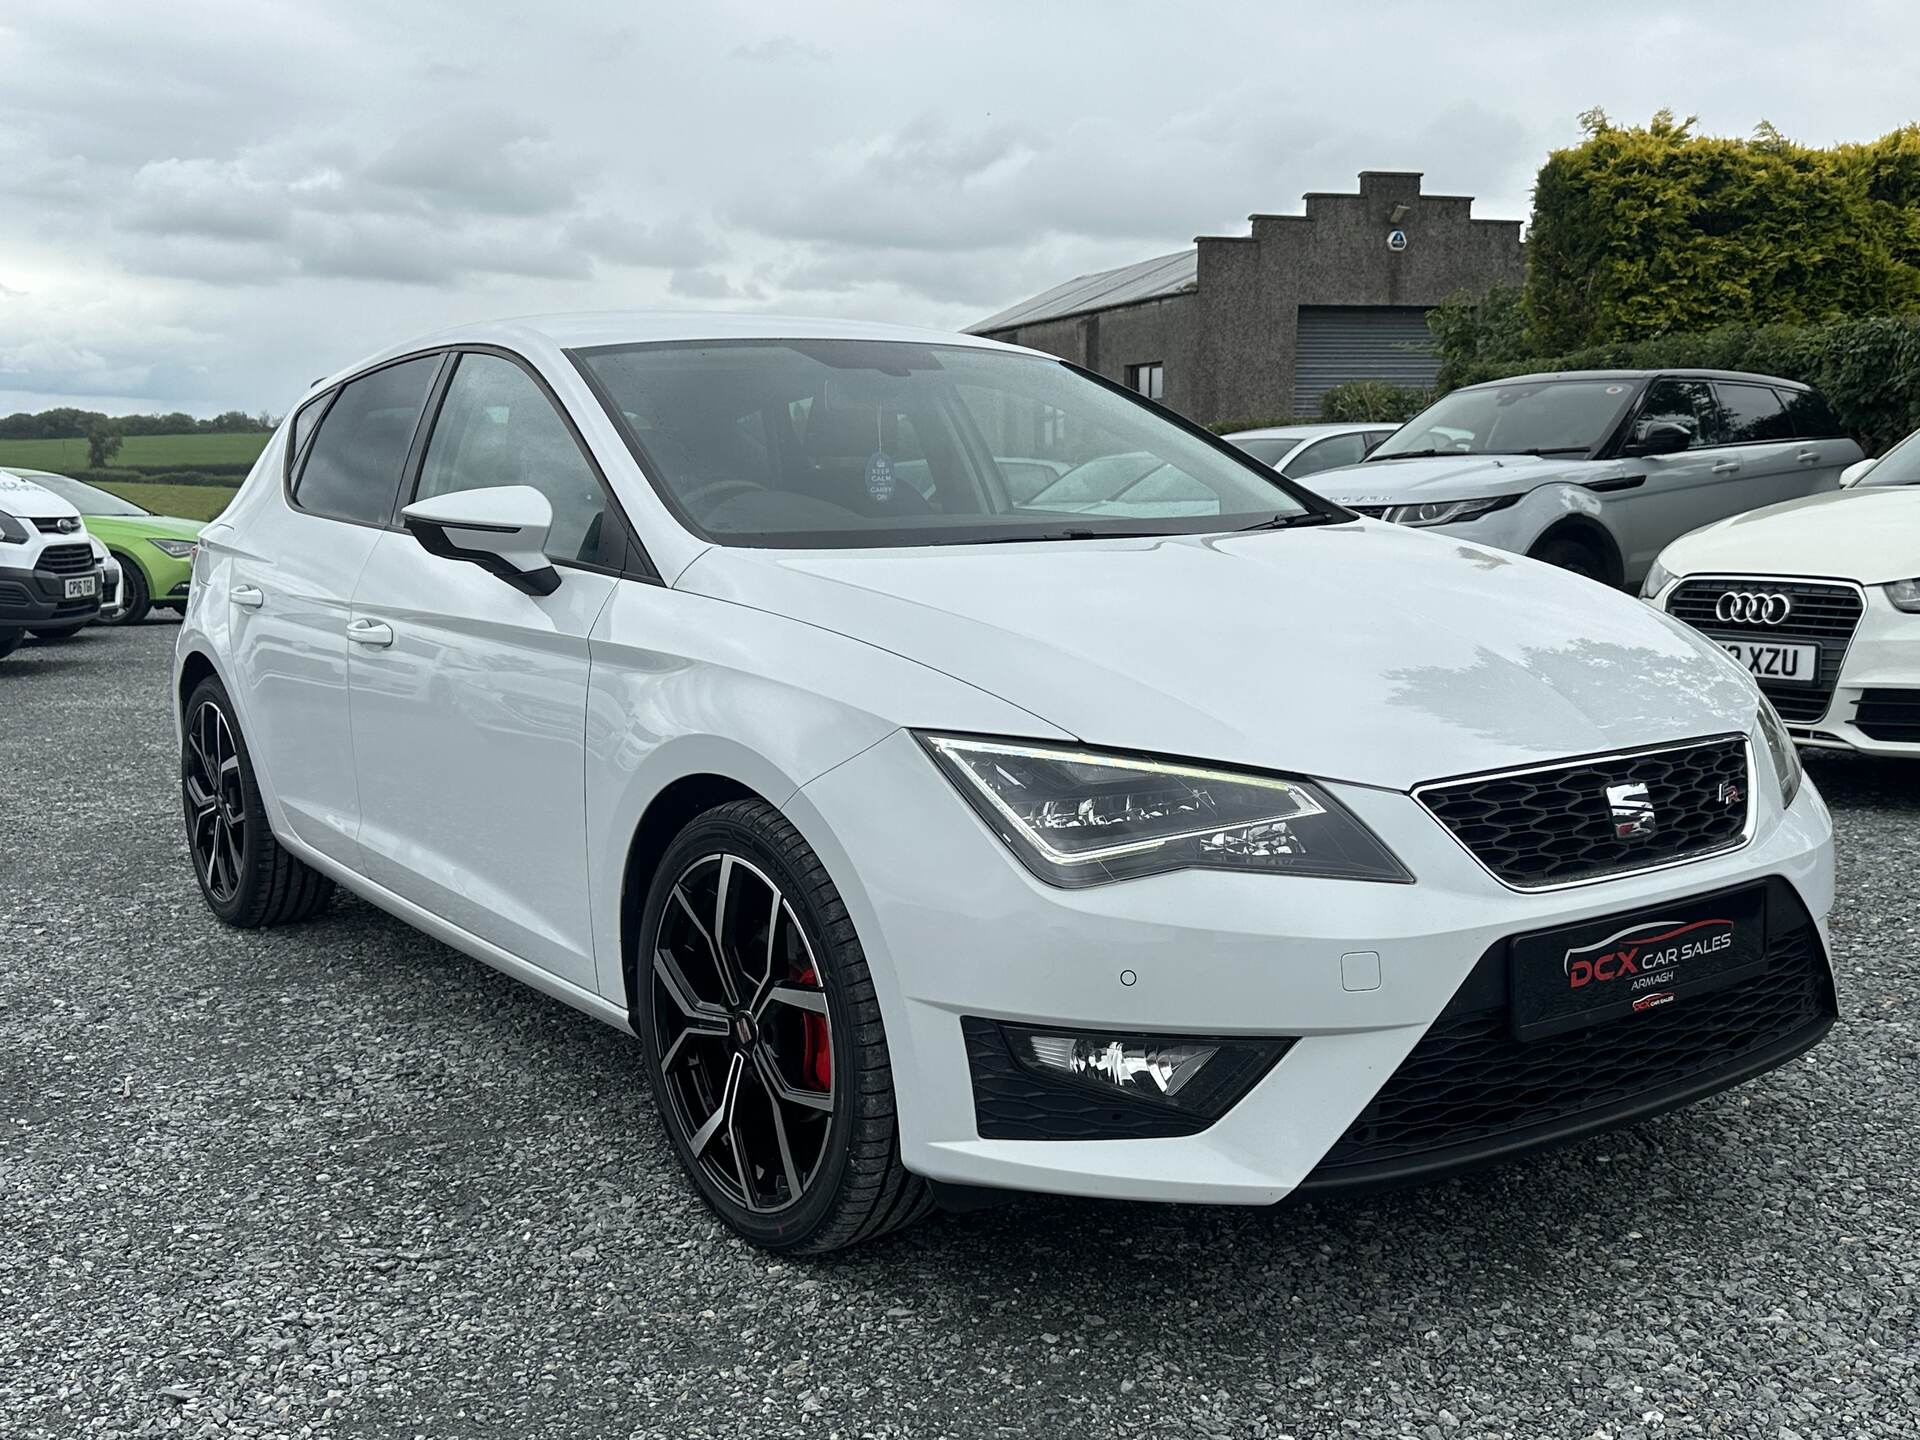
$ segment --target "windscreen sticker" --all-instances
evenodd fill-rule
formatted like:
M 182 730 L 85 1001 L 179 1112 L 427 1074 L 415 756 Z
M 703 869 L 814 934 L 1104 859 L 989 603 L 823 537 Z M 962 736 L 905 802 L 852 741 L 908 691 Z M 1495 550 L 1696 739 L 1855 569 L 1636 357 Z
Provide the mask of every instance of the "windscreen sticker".
M 866 468 L 866 482 L 868 493 L 874 501 L 884 503 L 892 498 L 897 483 L 892 459 L 882 450 L 877 449 L 869 457 Z

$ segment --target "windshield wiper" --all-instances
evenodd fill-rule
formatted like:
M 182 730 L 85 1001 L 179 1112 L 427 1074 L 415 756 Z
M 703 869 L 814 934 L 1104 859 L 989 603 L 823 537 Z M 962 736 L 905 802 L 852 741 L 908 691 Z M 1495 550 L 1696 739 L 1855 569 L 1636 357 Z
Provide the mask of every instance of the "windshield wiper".
M 1362 463 L 1373 463 L 1396 459 L 1415 458 L 1425 458 L 1439 456 L 1459 456 L 1473 453 L 1452 449 L 1431 448 L 1427 449 L 1381 454 L 1377 452 L 1365 458 Z
M 1565 454 L 1586 454 L 1590 447 L 1583 445 L 1567 445 L 1563 446 L 1533 447 L 1513 451 L 1483 452 L 1494 455 L 1523 455 L 1537 457 Z
M 1328 512 L 1309 512 L 1294 514 L 1278 514 L 1268 519 L 1237 528 L 1241 531 L 1251 531 L 1302 527 L 1345 522 L 1350 517 Z
M 1092 539 L 1109 539 L 1164 538 L 1175 532 L 1098 530 L 1074 528 L 1061 530 L 1003 534 L 945 543 L 971 545 L 1034 542 L 1073 541 Z

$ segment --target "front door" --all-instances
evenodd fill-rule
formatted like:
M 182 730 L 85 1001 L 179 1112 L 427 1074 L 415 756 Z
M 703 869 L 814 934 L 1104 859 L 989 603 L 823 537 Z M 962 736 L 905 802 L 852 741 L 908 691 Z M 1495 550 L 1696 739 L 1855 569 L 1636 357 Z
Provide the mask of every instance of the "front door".
M 431 555 L 405 530 L 382 534 L 354 591 L 350 660 L 353 745 L 361 796 L 360 848 L 368 877 L 442 918 L 578 986 L 595 988 L 584 808 L 585 740 L 591 627 L 614 589 L 625 533 L 594 469 L 543 390 L 517 362 L 494 353 L 460 355 L 427 444 L 414 499 L 503 485 L 533 485 L 547 495 L 555 512 L 548 552 L 563 580 L 550 596 L 527 595 L 474 564 Z
M 1691 437 L 1688 447 L 1680 452 L 1625 459 L 1625 471 L 1643 476 L 1641 484 L 1606 495 L 1609 524 L 1621 543 L 1625 582 L 1636 586 L 1661 550 L 1674 539 L 1728 512 L 1723 507 L 1739 504 L 1745 457 L 1740 446 L 1727 444 L 1709 384 L 1699 379 L 1662 378 L 1650 382 L 1628 436 L 1637 440 L 1656 424 L 1681 424 Z

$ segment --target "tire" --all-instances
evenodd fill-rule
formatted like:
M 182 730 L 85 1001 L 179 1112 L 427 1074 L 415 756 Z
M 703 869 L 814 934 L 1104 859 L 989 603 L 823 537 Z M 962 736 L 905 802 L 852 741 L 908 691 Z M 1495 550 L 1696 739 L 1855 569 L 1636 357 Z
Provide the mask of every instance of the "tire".
M 151 602 L 144 574 L 131 559 L 123 555 L 115 555 L 121 565 L 124 606 L 119 615 L 111 619 L 103 618 L 96 623 L 114 627 L 138 624 L 146 618 Z
M 1580 541 L 1566 538 L 1548 540 L 1531 552 L 1531 557 L 1603 584 L 1609 583 L 1605 562 L 1592 546 Z
M 218 920 L 237 928 L 264 928 L 303 920 L 322 912 L 331 899 L 334 883 L 287 852 L 271 833 L 247 748 L 227 693 L 217 679 L 204 679 L 186 702 L 181 763 L 181 788 L 190 858 L 205 901 Z
M 47 643 L 57 643 L 73 638 L 93 622 L 87 621 L 74 625 L 66 625 L 41 629 L 35 629 L 31 632 L 37 639 Z
M 652 879 L 630 978 L 636 1021 L 659 1111 L 677 1155 L 706 1203 L 742 1237 L 770 1251 L 821 1254 L 878 1237 L 922 1218 L 934 1203 L 926 1185 L 902 1166 L 887 1042 L 867 963 L 846 908 L 816 855 L 780 811 L 760 800 L 738 800 L 693 819 L 669 846 Z M 706 936 L 718 932 L 727 956 L 766 956 L 761 966 L 721 961 Z

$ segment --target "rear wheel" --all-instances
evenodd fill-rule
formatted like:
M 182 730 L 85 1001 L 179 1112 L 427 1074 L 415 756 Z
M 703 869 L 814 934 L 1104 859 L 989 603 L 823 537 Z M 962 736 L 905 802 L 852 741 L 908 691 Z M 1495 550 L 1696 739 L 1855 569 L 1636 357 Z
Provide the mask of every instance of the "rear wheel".
M 932 1206 L 926 1186 L 902 1166 L 888 1050 L 867 963 L 843 903 L 816 855 L 779 811 L 760 800 L 741 800 L 707 811 L 678 835 L 657 869 L 641 926 L 632 988 L 651 1081 L 673 1146 L 706 1202 L 744 1238 L 773 1250 L 821 1253 L 876 1237 L 922 1217 Z
M 136 624 L 144 620 L 150 607 L 150 597 L 143 573 L 129 557 L 118 556 L 121 565 L 124 605 L 118 614 L 110 618 L 103 617 L 98 623 L 109 626 L 118 626 Z
M 1568 538 L 1550 539 L 1530 553 L 1533 558 L 1602 583 L 1607 583 L 1607 569 L 1603 557 L 1591 546 L 1579 540 Z
M 332 882 L 288 853 L 270 832 L 250 759 L 229 699 L 220 682 L 209 677 L 194 690 L 186 706 L 181 766 L 183 804 L 190 852 L 203 896 L 218 920 L 238 928 L 262 928 L 304 919 L 323 910 L 332 895 Z

